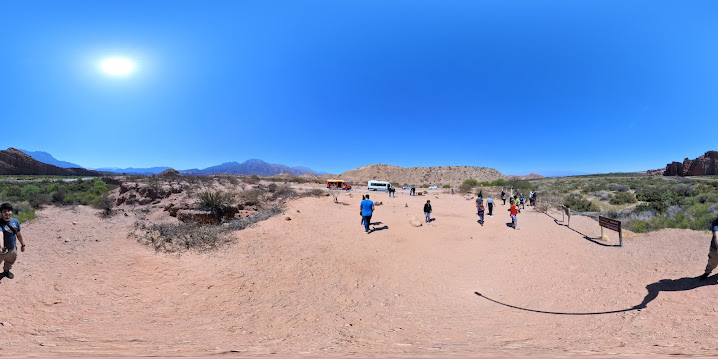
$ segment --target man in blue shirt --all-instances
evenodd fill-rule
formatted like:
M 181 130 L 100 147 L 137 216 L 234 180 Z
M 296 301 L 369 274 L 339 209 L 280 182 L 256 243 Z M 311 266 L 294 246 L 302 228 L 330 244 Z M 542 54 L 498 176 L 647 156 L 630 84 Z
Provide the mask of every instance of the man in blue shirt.
M 366 195 L 366 199 L 361 202 L 360 205 L 361 212 L 363 219 L 363 223 L 365 227 L 365 233 L 370 234 L 369 226 L 374 209 L 375 209 L 374 204 L 369 198 L 369 195 Z
M 17 240 L 19 240 L 21 247 L 21 251 L 25 252 L 25 246 L 23 237 L 21 233 L 20 223 L 16 219 L 11 218 L 13 209 L 9 203 L 4 203 L 0 205 L 0 211 L 2 215 L 2 220 L 0 220 L 0 224 L 3 234 L 4 250 L 0 254 L 0 261 L 4 261 L 3 270 L 0 274 L 0 278 L 5 277 L 12 280 L 15 276 L 10 271 L 17 258 Z
M 712 234 L 712 238 L 709 251 L 708 258 L 708 263 L 703 274 L 699 278 L 703 280 L 707 279 L 710 274 L 718 265 L 718 240 L 717 236 L 718 228 L 718 217 L 711 224 Z

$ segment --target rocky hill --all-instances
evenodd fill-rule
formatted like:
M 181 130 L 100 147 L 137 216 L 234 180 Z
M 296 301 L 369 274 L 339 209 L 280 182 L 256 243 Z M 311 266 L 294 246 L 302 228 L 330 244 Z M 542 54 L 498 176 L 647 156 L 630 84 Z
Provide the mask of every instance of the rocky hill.
M 692 160 L 685 158 L 683 162 L 673 162 L 667 165 L 663 174 L 666 176 L 686 176 L 709 175 L 718 175 L 718 151 L 707 151 L 704 155 Z
M 102 173 L 81 168 L 62 168 L 38 161 L 20 150 L 13 148 L 9 148 L 0 152 L 0 175 L 48 175 L 71 176 L 101 176 Z
M 202 175 L 225 174 L 255 175 L 264 176 L 273 176 L 285 173 L 297 176 L 308 173 L 312 173 L 312 170 L 305 167 L 289 167 L 285 165 L 277 164 L 271 164 L 259 159 L 251 159 L 242 163 L 234 162 L 229 162 L 219 165 L 203 169 L 179 170 L 182 175 Z
M 457 187 L 465 180 L 471 178 L 475 179 L 481 182 L 507 178 L 507 176 L 494 169 L 483 167 L 460 166 L 417 167 L 405 168 L 393 165 L 379 164 L 374 165 L 369 165 L 348 171 L 337 176 L 354 184 L 365 183 L 370 180 L 383 180 L 401 184 L 402 185 L 406 184 L 420 186 L 424 184 L 441 186 L 448 184 Z

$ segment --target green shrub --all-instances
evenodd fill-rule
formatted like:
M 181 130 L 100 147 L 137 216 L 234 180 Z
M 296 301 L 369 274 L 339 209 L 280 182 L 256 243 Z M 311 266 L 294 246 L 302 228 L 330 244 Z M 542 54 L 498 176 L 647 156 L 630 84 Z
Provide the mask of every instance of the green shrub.
M 62 203 L 65 205 L 74 205 L 78 203 L 78 200 L 76 196 L 72 194 L 69 194 L 63 198 L 63 199 Z
M 30 205 L 34 208 L 39 208 L 43 205 L 46 205 L 52 203 L 52 198 L 49 194 L 43 193 L 32 193 L 27 199 Z
M 619 192 L 626 192 L 630 190 L 630 188 L 628 185 L 622 184 L 618 184 L 612 183 L 608 185 L 608 189 L 612 191 Z
M 29 203 L 25 202 L 16 203 L 12 204 L 13 206 L 13 212 L 12 217 L 16 219 L 21 223 L 23 223 L 29 220 L 36 218 L 35 211 L 33 207 Z
M 26 200 L 27 200 L 32 196 L 36 196 L 42 193 L 43 192 L 41 188 L 33 184 L 27 184 L 22 187 L 21 192 L 21 199 Z
M 5 198 L 21 198 L 22 194 L 22 189 L 17 185 L 12 184 L 14 185 L 9 185 L 5 190 Z
M 442 186 L 442 188 L 446 188 L 449 189 L 453 187 L 449 184 L 446 184 Z
M 663 202 L 650 202 L 648 203 L 642 203 L 637 205 L 634 210 L 636 212 L 654 211 L 660 213 L 662 213 L 666 211 L 667 207 Z
M 460 190 L 463 192 L 469 192 L 475 187 L 479 186 L 479 182 L 475 179 L 471 178 L 464 180 L 460 186 Z
M 507 183 L 506 182 L 504 179 L 498 179 L 493 181 L 489 184 L 492 186 L 500 187 L 502 186 L 506 186 Z
M 98 178 L 93 180 L 92 183 L 94 193 L 100 195 L 104 194 L 109 191 L 107 186 L 103 180 Z
M 564 201 L 564 205 L 574 211 L 583 212 L 594 212 L 601 211 L 599 207 L 590 201 L 586 199 L 579 193 L 571 193 L 566 197 Z
M 610 198 L 609 202 L 614 205 L 618 205 L 635 203 L 637 202 L 636 198 L 632 193 L 628 192 L 619 192 L 614 195 L 611 195 Z

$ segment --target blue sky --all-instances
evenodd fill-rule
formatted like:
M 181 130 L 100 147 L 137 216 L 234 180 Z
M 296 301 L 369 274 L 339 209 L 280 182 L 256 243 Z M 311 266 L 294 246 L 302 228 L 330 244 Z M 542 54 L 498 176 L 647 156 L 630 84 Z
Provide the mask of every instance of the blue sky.
M 171 166 L 177 169 L 203 168 L 226 162 L 259 158 L 268 162 L 338 173 L 369 164 L 384 163 L 406 167 L 456 165 L 493 167 L 505 174 L 604 173 L 652 169 L 718 148 L 718 1 L 603 0 L 347 1 L 24 1 L 0 0 L 0 115 L 6 130 L 0 146 L 48 152 L 57 158 L 90 168 Z M 137 69 L 127 76 L 109 76 L 98 69 L 101 59 L 118 55 L 133 60 Z

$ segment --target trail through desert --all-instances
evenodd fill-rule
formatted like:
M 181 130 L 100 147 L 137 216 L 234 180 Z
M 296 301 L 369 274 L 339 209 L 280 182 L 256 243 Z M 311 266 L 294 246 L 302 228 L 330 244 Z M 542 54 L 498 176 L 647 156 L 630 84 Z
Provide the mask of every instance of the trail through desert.
M 601 236 L 596 220 L 573 215 L 569 229 L 558 213 L 541 214 L 529 206 L 519 214 L 518 231 L 508 227 L 508 206 L 499 205 L 483 227 L 478 224 L 474 200 L 437 191 L 426 196 L 408 196 L 408 191 L 398 191 L 395 199 L 382 192 L 371 195 L 377 205 L 370 234 L 364 234 L 359 209 L 362 192 L 340 195 L 338 205 L 329 197 L 289 200 L 286 212 L 235 234 L 235 242 L 211 253 L 163 254 L 137 242 L 129 233 L 143 214 L 140 208 L 127 207 L 109 219 L 98 217 L 98 210 L 87 207 L 64 208 L 48 207 L 37 212 L 38 218 L 22 225 L 22 231 L 28 245 L 13 269 L 16 279 L 0 281 L 3 299 L 0 309 L 0 356 L 262 356 L 274 353 L 281 356 L 424 357 L 471 356 L 475 357 L 664 356 L 674 355 L 715 356 L 718 348 L 718 274 L 703 281 L 694 278 L 705 268 L 710 237 L 709 231 L 669 230 L 624 239 L 624 247 L 618 247 L 617 233 L 607 231 L 610 241 L 586 239 Z M 436 221 L 417 227 L 410 226 L 412 216 L 423 222 L 422 205 L 430 198 Z

